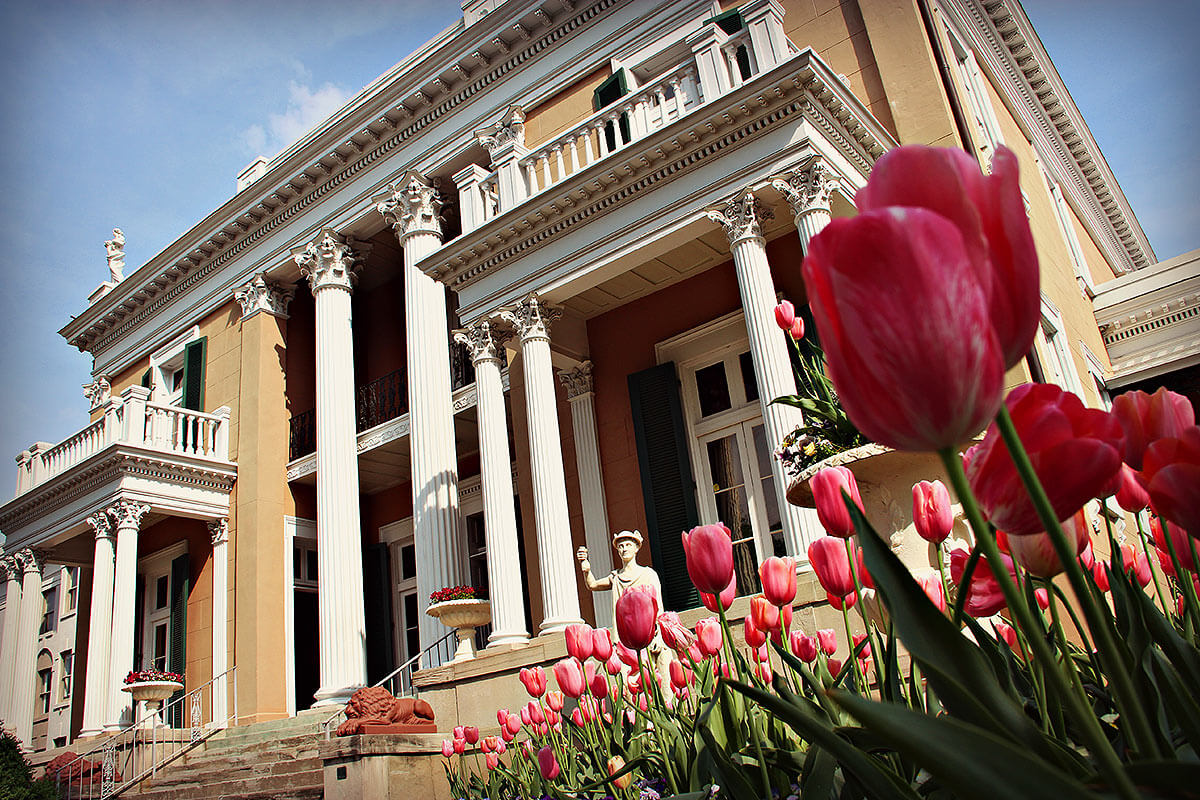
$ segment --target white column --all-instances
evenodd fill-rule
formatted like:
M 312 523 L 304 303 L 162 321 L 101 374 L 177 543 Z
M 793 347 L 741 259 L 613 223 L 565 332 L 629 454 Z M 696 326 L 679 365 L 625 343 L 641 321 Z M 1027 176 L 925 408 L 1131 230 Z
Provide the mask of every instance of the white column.
M 95 535 L 95 547 L 89 625 L 86 678 L 84 692 L 84 709 L 81 736 L 95 736 L 103 731 L 108 707 L 115 564 L 115 545 L 111 519 L 105 510 L 86 518 Z
M 354 361 L 351 320 L 351 295 L 359 257 L 336 231 L 325 228 L 304 248 L 293 252 L 294 259 L 309 282 L 315 299 L 316 331 L 317 524 L 319 652 L 320 687 L 315 694 L 317 705 L 342 705 L 366 682 L 365 618 L 362 565 L 358 467 L 356 441 Z
M 730 241 L 744 313 L 764 422 L 782 527 L 788 554 L 804 559 L 809 542 L 822 534 L 814 516 L 803 514 L 801 509 L 787 502 L 786 491 L 789 480 L 781 462 L 772 455 L 784 437 L 802 423 L 802 416 L 796 408 L 771 403 L 776 397 L 796 394 L 796 385 L 784 334 L 775 323 L 773 310 L 777 302 L 758 218 L 771 214 L 747 189 L 722 206 L 708 211 L 708 217 L 721 224 Z M 773 554 L 771 542 L 760 537 L 758 554 L 760 559 Z
M 562 630 L 570 624 L 581 622 L 573 555 L 553 372 L 549 342 L 549 322 L 558 312 L 542 305 L 535 294 L 502 312 L 501 316 L 514 326 L 519 336 L 524 371 L 526 404 L 544 616 L 539 630 L 543 633 Z
M 523 599 L 525 588 L 520 580 L 519 547 L 503 385 L 501 376 L 500 337 L 488 321 L 482 321 L 455 333 L 455 339 L 468 347 L 475 372 L 484 520 L 493 630 L 489 638 L 489 645 L 520 643 L 529 639 L 524 617 Z
M 520 106 L 514 105 L 508 108 L 503 119 L 494 125 L 475 133 L 476 140 L 489 151 L 491 162 L 497 173 L 499 214 L 515 207 L 526 200 L 529 195 L 536 193 L 536 186 L 528 185 L 519 161 L 529 152 L 525 146 L 524 126 L 525 114 Z
M 818 157 L 814 157 L 798 169 L 772 178 L 771 185 L 786 197 L 792 209 L 801 244 L 806 255 L 808 250 L 809 240 L 823 229 L 831 220 L 830 202 L 834 191 L 839 189 L 839 181 Z
M 788 41 L 783 27 L 784 10 L 776 0 L 752 0 L 739 8 L 749 33 L 756 61 L 760 72 L 766 72 L 787 59 L 790 55 Z
M 3 638 L 0 642 L 0 665 L 15 665 L 20 613 L 22 601 L 21 567 L 13 554 L 0 557 L 0 573 L 4 576 L 6 583 L 5 608 Z M 5 727 L 11 727 L 12 713 L 14 698 L 13 670 L 10 668 L 0 669 L 0 717 Z
M 112 618 L 112 635 L 108 681 L 109 700 L 105 723 L 105 730 L 115 730 L 133 723 L 133 708 L 130 695 L 122 690 L 126 676 L 134 668 L 137 561 L 137 547 L 141 519 L 151 510 L 149 506 L 127 499 L 121 499 L 108 509 L 116 529 L 116 550 Z
M 593 574 L 600 576 L 608 575 L 612 569 L 612 553 L 598 444 L 591 361 L 585 361 L 573 369 L 560 371 L 559 376 L 566 389 L 571 412 L 576 460 L 586 541 Z M 613 628 L 612 603 L 595 603 L 596 627 Z
M 228 594 L 228 517 L 207 523 L 212 545 L 213 578 L 212 611 L 212 677 L 217 680 L 228 668 L 228 616 L 227 612 Z M 228 696 L 231 686 L 228 676 L 214 683 L 212 695 L 212 719 L 215 725 L 224 727 L 228 716 Z
M 447 633 L 446 626 L 424 614 L 431 591 L 467 583 L 465 543 L 460 533 L 457 462 L 449 358 L 449 328 L 447 319 L 445 287 L 422 272 L 416 264 L 441 246 L 440 202 L 433 187 L 418 173 L 411 171 L 377 203 L 377 209 L 391 225 L 403 249 L 414 539 L 416 549 L 420 636 L 422 648 L 427 648 Z M 440 664 L 436 655 L 425 666 Z
M 9 723 L 26 753 L 32 749 L 32 734 L 35 698 L 36 660 L 38 631 L 43 609 L 41 589 L 44 556 L 26 547 L 15 554 L 17 564 L 21 570 L 22 586 L 20 609 L 14 654 L 15 658 L 11 665 L 13 676 L 12 700 Z

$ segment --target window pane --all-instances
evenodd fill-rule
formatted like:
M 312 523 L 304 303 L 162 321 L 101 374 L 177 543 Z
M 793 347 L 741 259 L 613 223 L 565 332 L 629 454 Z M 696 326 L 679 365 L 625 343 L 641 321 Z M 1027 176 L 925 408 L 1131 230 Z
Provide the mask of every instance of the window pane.
M 414 592 L 404 595 L 402 602 L 404 617 L 406 652 L 406 657 L 411 658 L 415 656 L 421 651 L 419 638 L 418 617 L 418 607 L 417 596 Z
M 718 517 L 731 531 L 734 542 L 734 555 L 739 594 L 757 593 L 757 573 L 753 539 L 753 528 L 740 460 L 740 453 L 736 436 L 732 435 L 706 443 Z
M 747 402 L 758 401 L 759 395 L 753 361 L 751 353 L 747 351 L 739 356 L 739 362 L 744 391 Z
M 743 485 L 744 481 L 742 473 L 739 449 L 734 434 L 707 443 L 707 448 L 714 493 Z
M 156 625 L 154 632 L 154 647 L 152 657 L 152 667 L 161 670 L 165 670 L 167 661 L 167 641 L 168 627 L 165 623 Z
M 155 609 L 163 609 L 167 607 L 169 603 L 169 576 L 164 575 L 157 578 L 155 588 Z
M 404 545 L 401 549 L 401 575 L 402 579 L 410 579 L 416 577 L 415 555 L 415 545 Z
M 309 581 L 318 582 L 318 558 L 316 550 L 306 550 L 308 575 L 306 576 Z
M 293 551 L 293 580 L 303 580 L 303 575 L 302 568 L 303 564 L 302 549 L 296 546 Z
M 722 361 L 707 367 L 697 370 L 695 374 L 701 415 L 706 416 L 726 410 L 732 407 L 725 368 Z

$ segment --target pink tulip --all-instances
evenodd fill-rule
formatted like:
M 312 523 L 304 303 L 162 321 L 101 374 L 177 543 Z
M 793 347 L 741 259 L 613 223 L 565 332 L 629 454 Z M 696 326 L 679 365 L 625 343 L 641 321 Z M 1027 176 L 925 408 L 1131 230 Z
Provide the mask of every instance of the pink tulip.
M 785 633 L 790 631 L 793 618 L 793 607 L 790 605 L 785 605 L 780 610 L 780 618 L 781 630 Z
M 532 722 L 532 718 L 529 709 L 529 704 L 520 709 L 519 716 L 521 722 L 525 725 L 530 725 Z
M 556 711 L 552 709 L 547 709 L 545 717 L 547 723 L 557 729 L 561 722 L 562 717 L 560 711 Z
M 527 707 L 529 714 L 530 723 L 534 725 L 540 725 L 544 723 L 546 718 L 539 704 L 533 701 L 529 701 Z
M 1135 550 L 1131 545 L 1127 544 L 1121 546 L 1123 562 L 1126 571 L 1143 588 L 1147 587 L 1152 579 L 1152 569 L 1149 561 L 1143 552 Z
M 616 625 L 619 639 L 627 647 L 635 651 L 645 649 L 655 637 L 655 622 L 658 614 L 657 601 L 652 593 L 632 589 L 623 593 L 616 603 L 615 608 Z
M 1085 408 L 1078 397 L 1052 384 L 1025 384 L 1012 389 L 1005 401 L 1017 431 L 1058 519 L 1067 519 L 1093 498 L 1098 497 L 1120 467 L 1121 426 L 1113 416 L 1103 411 Z M 963 457 L 970 485 L 991 522 L 1010 536 L 1026 536 L 1042 531 L 1043 527 L 996 427 L 993 423 L 980 444 L 970 448 Z
M 605 675 L 601 673 L 593 676 L 589 681 L 589 687 L 593 696 L 598 699 L 603 699 L 607 696 L 609 688 Z
M 657 624 L 664 644 L 669 648 L 681 654 L 687 651 L 694 639 L 694 635 L 689 628 L 682 626 L 678 612 L 663 612 L 658 617 Z
M 462 755 L 465 751 L 466 747 L 466 743 L 464 739 L 456 737 L 452 743 L 452 747 L 455 754 Z
M 790 331 L 796 317 L 793 304 L 787 300 L 783 300 L 774 308 L 775 319 L 779 327 L 785 331 Z
M 790 634 L 789 641 L 790 649 L 795 656 L 805 663 L 811 663 L 815 660 L 817 653 L 817 640 L 813 637 L 805 634 L 800 631 L 795 631 Z
M 1008 552 L 1020 566 L 1034 575 L 1044 578 L 1050 578 L 1063 572 L 1064 568 L 1052 543 L 1048 534 L 1040 532 L 1032 535 L 1007 537 Z M 1069 519 L 1062 521 L 1061 526 L 1069 541 L 1074 543 L 1076 556 L 1090 544 L 1091 532 L 1086 512 L 1081 509 Z
M 1195 412 L 1187 398 L 1162 387 L 1152 395 L 1139 391 L 1129 391 L 1115 397 L 1112 404 L 1112 414 L 1118 419 L 1124 434 L 1122 457 L 1125 463 L 1135 470 L 1142 470 L 1146 450 L 1157 440 L 1179 438 L 1185 430 L 1196 425 Z
M 798 342 L 804 338 L 805 330 L 805 326 L 803 318 L 797 316 L 794 320 L 789 331 L 790 336 Z
M 1018 640 L 1017 634 L 1014 628 L 1010 625 L 1006 623 L 994 620 L 992 623 L 993 628 L 998 638 L 1006 642 L 1010 649 L 1017 650 Z
M 833 536 L 824 536 L 809 544 L 808 551 L 809 560 L 822 587 L 826 590 L 829 603 L 839 610 L 853 606 L 857 598 L 856 590 L 850 568 L 845 541 Z
M 755 648 L 762 646 L 766 641 L 766 634 L 755 625 L 753 619 L 748 615 L 744 620 L 744 637 L 746 642 L 750 647 Z
M 723 632 L 719 620 L 712 617 L 698 620 L 696 627 L 697 641 L 701 652 L 705 657 L 714 655 L 720 651 L 723 641 Z
M 480 737 L 480 733 L 478 728 L 474 726 L 466 726 L 464 729 L 464 737 L 468 744 L 473 745 L 479 741 Z
M 490 753 L 496 751 L 499 744 L 499 740 L 497 736 L 488 736 L 483 738 L 481 745 L 481 750 L 485 753 Z
M 1048 591 L 1044 588 L 1035 589 L 1035 599 L 1040 609 L 1044 611 L 1049 607 L 1049 596 Z
M 947 605 L 943 586 L 940 578 L 935 574 L 926 574 L 915 578 L 930 599 L 940 611 L 945 612 L 947 608 Z
M 583 727 L 585 720 L 584 716 L 581 712 L 580 708 L 576 707 L 571 713 L 571 719 L 573 724 L 577 727 Z
M 1146 508 L 1150 503 L 1150 498 L 1137 473 L 1123 462 L 1120 469 L 1120 485 L 1115 494 L 1116 501 L 1121 508 L 1131 513 L 1136 513 Z
M 604 662 L 608 660 L 612 653 L 612 643 L 610 630 L 606 628 L 597 628 L 592 630 L 592 655 L 599 661 Z
M 608 674 L 612 676 L 615 676 L 621 673 L 623 663 L 618 654 L 614 651 L 606 661 L 605 664 L 605 668 Z
M 928 209 L 951 223 L 957 231 L 968 261 L 987 299 L 987 316 L 997 336 L 1006 369 L 1018 363 L 1032 346 L 1040 316 L 1039 270 L 1038 261 L 1019 184 L 1019 170 L 1015 154 L 1001 145 L 993 157 L 990 175 L 983 175 L 976 160 L 962 150 L 915 146 L 895 148 L 877 161 L 866 186 L 856 194 L 855 203 L 861 213 L 901 206 Z
M 593 647 L 592 640 L 592 628 L 585 624 L 568 625 L 564 631 L 567 651 L 569 655 L 575 657 L 581 662 L 586 661 L 592 654 Z
M 819 338 L 825 350 L 826 367 L 847 416 L 868 439 L 901 450 L 932 451 L 960 445 L 986 426 L 998 409 L 1003 390 L 1004 352 L 989 314 L 987 285 L 981 282 L 980 270 L 952 222 L 925 208 L 892 207 L 834 220 L 810 241 L 802 272 Z M 1036 270 L 1030 285 L 1037 310 L 1038 295 Z
M 499 726 L 503 728 L 506 723 L 507 719 L 510 713 L 507 709 L 502 708 L 497 710 L 496 715 L 497 721 Z
M 1181 567 L 1185 570 L 1193 573 L 1197 571 L 1188 541 L 1188 532 L 1178 525 L 1168 524 L 1167 529 L 1170 533 L 1171 542 Z M 1166 534 L 1159 518 L 1151 515 L 1150 522 L 1150 529 L 1158 552 L 1160 564 L 1164 572 L 1169 576 L 1179 578 L 1172 562 Z
M 953 526 L 953 515 L 948 491 L 942 482 L 936 480 L 932 482 L 921 481 L 913 486 L 913 520 L 916 531 L 924 539 L 932 543 L 939 544 L 947 538 Z
M 964 608 L 972 617 L 987 617 L 993 615 L 1006 606 L 1006 601 L 986 558 L 981 556 L 973 572 Z M 951 577 L 954 583 L 959 585 L 959 592 L 963 591 L 962 582 L 965 575 L 965 567 L 969 557 L 969 552 L 961 547 L 950 551 Z M 1015 572 L 1010 556 L 1001 553 L 1001 559 L 1004 566 L 1015 579 Z
M 1165 438 L 1157 440 L 1146 450 L 1143 473 L 1146 481 L 1152 510 L 1174 526 L 1182 527 L 1194 536 L 1200 536 L 1200 427 L 1192 426 L 1182 431 L 1177 438 Z
M 829 535 L 842 538 L 847 538 L 854 535 L 855 529 L 843 497 L 844 490 L 861 511 L 863 506 L 853 473 L 846 467 L 838 466 L 821 469 L 809 481 L 819 520 Z
M 844 660 L 830 657 L 827 662 L 827 666 L 830 673 L 835 679 L 842 670 Z
M 558 777 L 561 771 L 552 747 L 547 746 L 540 749 L 537 754 L 539 769 L 542 778 L 546 780 L 553 780 Z
M 545 701 L 546 705 L 550 710 L 557 711 L 561 711 L 564 705 L 565 699 L 564 693 L 560 691 L 548 691 L 545 696 Z
M 673 687 L 677 689 L 687 685 L 687 676 L 681 663 L 677 660 L 671 660 L 669 668 L 670 679 Z
M 790 605 L 794 600 L 797 590 L 796 571 L 793 559 L 771 556 L 764 560 L 760 566 L 759 571 L 764 596 L 773 604 L 780 607 Z
M 702 603 L 709 611 L 716 612 L 720 610 L 728 610 L 737 596 L 737 588 L 736 575 L 731 575 L 728 584 L 718 595 L 704 592 L 699 592 Z
M 836 632 L 832 629 L 819 629 L 817 632 L 817 638 L 822 651 L 828 656 L 832 656 L 837 650 L 837 643 Z
M 545 672 L 541 666 L 534 666 L 536 667 L 525 669 L 520 669 L 519 678 L 524 685 L 531 697 L 540 697 L 545 693 L 547 684 Z
M 762 631 L 766 632 L 780 629 L 780 616 L 779 609 L 766 598 L 761 595 L 755 595 L 750 602 L 750 614 L 749 618 L 753 620 L 755 627 Z
M 699 526 L 682 535 L 688 573 L 693 583 L 699 591 L 714 594 L 723 592 L 729 584 L 734 571 L 731 532 L 722 524 Z
M 485 757 L 486 766 L 489 771 L 494 770 L 499 766 L 499 758 L 497 754 L 493 753 L 488 753 Z
M 495 752 L 502 755 L 506 752 L 507 746 L 503 738 L 496 744 Z
M 871 657 L 871 650 L 869 642 L 862 649 L 857 651 L 857 657 L 861 660 Z M 859 645 L 867 641 L 867 637 L 866 634 L 854 634 L 852 637 L 853 647 L 857 649 Z
M 454 753 L 454 748 L 452 742 L 448 740 L 443 740 L 441 751 L 444 757 L 448 759 L 451 758 Z
M 1078 561 L 1084 568 L 1089 570 L 1092 569 L 1094 561 L 1094 555 L 1090 541 L 1080 554 L 1079 553 Z
M 1109 573 L 1111 566 L 1107 560 L 1096 560 L 1093 566 L 1092 571 L 1093 577 L 1100 591 L 1106 593 L 1110 591 L 1110 580 Z
M 554 669 L 554 676 L 561 690 L 569 697 L 576 698 L 581 696 L 585 688 L 585 680 L 584 671 L 581 663 L 577 658 L 569 657 L 555 664 Z
M 514 736 L 519 732 L 523 719 L 520 715 L 509 715 L 506 721 L 505 728 L 507 732 Z
M 465 739 L 465 730 L 464 726 L 454 726 L 452 733 L 454 738 L 459 739 Z

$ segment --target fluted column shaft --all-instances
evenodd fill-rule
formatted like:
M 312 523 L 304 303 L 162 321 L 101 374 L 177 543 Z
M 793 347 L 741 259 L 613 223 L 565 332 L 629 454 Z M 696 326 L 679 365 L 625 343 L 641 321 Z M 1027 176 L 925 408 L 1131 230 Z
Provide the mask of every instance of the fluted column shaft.
M 445 287 L 422 272 L 416 265 L 441 245 L 440 203 L 433 188 L 419 173 L 411 172 L 377 202 L 377 209 L 391 224 L 403 249 L 414 543 L 416 550 L 420 641 L 425 649 L 447 633 L 445 625 L 425 614 L 431 591 L 468 583 L 465 545 L 460 529 L 457 464 L 449 356 L 449 339 Z M 424 666 L 440 663 L 436 653 Z
M 709 217 L 721 224 L 730 240 L 764 422 L 767 444 L 773 453 L 784 437 L 802 423 L 802 415 L 793 407 L 771 403 L 776 397 L 796 394 L 796 383 L 784 336 L 774 321 L 775 293 L 758 218 L 770 213 L 747 190 L 719 209 L 710 210 Z M 820 535 L 820 530 L 799 508 L 787 502 L 786 493 L 789 479 L 780 460 L 771 455 L 770 461 L 787 553 L 803 558 L 807 556 L 807 544 Z M 774 554 L 771 541 L 760 537 L 759 558 Z
M 208 524 L 212 545 L 213 583 L 212 616 L 212 674 L 215 680 L 228 669 L 228 518 L 223 518 Z M 223 726 L 228 716 L 228 693 L 231 688 L 230 681 L 226 678 L 218 681 L 214 686 L 212 696 L 212 719 L 215 724 Z
M 586 361 L 576 368 L 560 372 L 560 378 L 566 388 L 571 413 L 576 461 L 588 555 L 594 575 L 607 576 L 613 568 L 611 544 L 598 442 L 591 362 Z M 612 604 L 601 602 L 594 605 L 597 626 L 612 629 L 615 623 L 612 612 Z
M 24 549 L 16 553 L 16 559 L 21 569 L 22 587 L 14 661 L 5 667 L 12 668 L 13 682 L 10 726 L 26 752 L 32 750 L 32 731 L 36 691 L 35 684 L 38 629 L 42 612 L 41 592 L 43 559 L 32 550 Z
M 95 534 L 94 561 L 88 635 L 87 668 L 84 691 L 84 707 L 81 736 L 93 736 L 102 732 L 106 721 L 109 690 L 110 663 L 115 565 L 115 541 L 112 530 L 112 522 L 106 511 L 101 511 L 86 519 Z
M 520 643 L 528 639 L 523 606 L 524 587 L 520 579 L 519 545 L 516 519 L 499 344 L 494 336 L 489 322 L 484 321 L 456 333 L 456 339 L 469 347 L 475 371 L 483 505 L 493 631 L 489 638 L 489 645 Z
M 140 523 L 150 507 L 124 498 L 108 509 L 116 530 L 116 548 L 112 616 L 112 636 L 107 690 L 109 699 L 104 724 L 106 730 L 115 730 L 134 721 L 130 694 L 122 691 L 125 677 L 135 666 L 134 661 L 136 633 L 134 623 L 136 611 L 137 547 Z
M 3 573 L 6 583 L 5 608 L 3 638 L 0 642 L 0 665 L 6 665 L 0 672 L 0 719 L 6 727 L 10 727 L 15 697 L 14 675 L 10 665 L 15 665 L 20 615 L 22 604 L 22 570 L 14 555 L 5 555 L 0 560 L 0 569 Z
M 794 219 L 803 251 L 806 256 L 810 239 L 822 230 L 831 220 L 831 201 L 833 193 L 838 190 L 840 185 L 836 176 L 819 157 L 813 157 L 799 168 L 772 178 L 771 185 L 786 197 L 794 214 Z
M 320 685 L 315 697 L 318 705 L 341 705 L 366 682 L 365 618 L 362 567 L 358 469 L 356 441 L 354 363 L 351 317 L 351 292 L 356 273 L 356 255 L 337 232 L 325 228 L 304 250 L 293 254 L 314 293 L 316 324 L 316 421 L 319 660 Z
M 539 628 L 542 633 L 558 631 L 581 620 L 574 568 L 559 424 L 550 346 L 548 313 L 535 296 L 531 296 L 515 307 L 504 311 L 503 317 L 513 324 L 520 338 L 524 375 L 532 477 L 543 601 L 543 620 Z

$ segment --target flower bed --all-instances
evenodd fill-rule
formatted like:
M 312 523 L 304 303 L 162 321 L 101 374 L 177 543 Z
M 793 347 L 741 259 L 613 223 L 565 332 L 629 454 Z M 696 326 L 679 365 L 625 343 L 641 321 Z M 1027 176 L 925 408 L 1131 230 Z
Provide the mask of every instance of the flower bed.
M 184 683 L 184 676 L 178 673 L 154 669 L 145 669 L 143 670 L 136 670 L 129 672 L 124 681 L 126 685 L 143 682 L 169 682 Z

